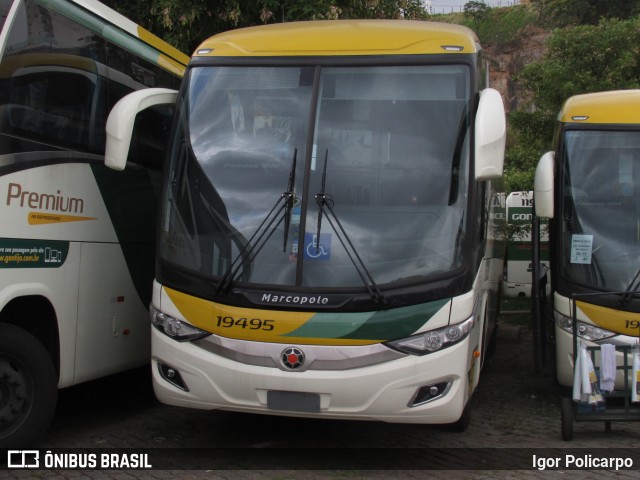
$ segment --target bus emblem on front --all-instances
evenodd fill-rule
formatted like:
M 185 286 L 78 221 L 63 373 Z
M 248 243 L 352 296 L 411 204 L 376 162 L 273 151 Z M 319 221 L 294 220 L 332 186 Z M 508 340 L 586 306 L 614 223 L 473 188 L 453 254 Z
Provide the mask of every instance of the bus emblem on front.
M 281 356 L 281 360 L 284 367 L 290 370 L 296 370 L 300 369 L 303 365 L 305 361 L 305 356 L 303 352 L 299 349 L 295 347 L 288 347 L 282 352 Z

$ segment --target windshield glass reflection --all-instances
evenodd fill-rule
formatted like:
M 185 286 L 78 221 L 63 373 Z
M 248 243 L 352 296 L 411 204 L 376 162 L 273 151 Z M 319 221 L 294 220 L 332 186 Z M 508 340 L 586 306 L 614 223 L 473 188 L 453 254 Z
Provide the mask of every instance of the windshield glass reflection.
M 568 232 L 563 250 L 563 271 L 572 281 L 613 291 L 625 291 L 640 267 L 640 199 L 637 188 L 640 178 L 640 132 L 570 131 L 565 137 L 563 218 Z
M 163 225 L 161 254 L 171 261 L 213 277 L 227 276 L 234 261 L 241 266 L 232 280 L 245 283 L 317 287 L 363 287 L 363 268 L 373 285 L 418 279 L 451 271 L 461 265 L 467 204 L 469 157 L 469 69 L 463 66 L 390 66 L 376 67 L 323 68 L 316 77 L 315 67 L 199 67 L 191 70 L 185 95 L 179 107 L 181 127 L 173 141 L 169 180 L 171 184 Z M 345 230 L 341 239 L 336 224 L 318 217 L 320 204 L 314 199 L 321 191 L 330 200 L 335 219 Z M 261 229 L 266 229 L 264 244 L 254 248 Z M 277 219 L 266 221 L 275 205 Z M 314 87 L 317 91 L 318 104 L 312 105 Z M 278 206 L 286 192 L 288 200 Z

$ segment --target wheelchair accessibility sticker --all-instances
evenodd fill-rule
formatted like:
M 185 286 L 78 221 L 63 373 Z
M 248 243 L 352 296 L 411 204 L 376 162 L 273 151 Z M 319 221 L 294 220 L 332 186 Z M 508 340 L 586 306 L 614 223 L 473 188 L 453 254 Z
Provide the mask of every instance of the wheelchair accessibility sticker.
M 304 246 L 304 260 L 329 260 L 331 252 L 331 233 L 321 233 L 318 240 L 318 235 L 314 233 L 305 233 Z

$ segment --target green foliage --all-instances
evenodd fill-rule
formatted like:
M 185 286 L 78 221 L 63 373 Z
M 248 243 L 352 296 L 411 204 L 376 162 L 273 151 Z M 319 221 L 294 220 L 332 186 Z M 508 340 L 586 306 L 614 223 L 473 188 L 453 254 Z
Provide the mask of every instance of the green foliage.
M 320 20 L 346 18 L 391 18 L 424 19 L 428 17 L 421 0 L 215 0 L 102 0 L 108 5 L 186 53 L 192 52 L 200 42 L 217 33 L 232 29 L 269 23 L 302 20 Z
M 481 21 L 477 30 L 475 28 L 472 17 L 463 13 L 454 13 L 443 15 L 435 15 L 430 19 L 439 22 L 459 24 L 475 30 L 482 45 L 486 47 L 488 45 L 498 45 L 509 46 L 519 39 L 521 36 L 526 35 L 526 26 L 536 23 L 535 11 L 527 5 L 519 5 L 506 8 L 490 8 L 487 12 L 486 17 Z
M 464 8 L 464 15 L 472 19 L 475 28 L 474 29 L 477 33 L 479 30 L 480 24 L 488 15 L 490 8 L 487 4 L 482 1 L 472 0 L 465 3 Z
M 565 100 L 573 95 L 591 92 L 640 87 L 640 18 L 622 21 L 614 19 L 604 20 L 596 26 L 587 25 L 553 31 L 547 42 L 548 52 L 542 61 L 526 67 L 515 79 L 532 94 L 532 105 L 536 114 L 514 116 L 514 126 L 518 131 L 527 135 L 543 133 L 549 142 L 553 131 L 549 126 Z
M 540 23 L 556 27 L 561 27 L 581 25 L 596 25 L 603 19 L 628 19 L 640 13 L 640 0 L 531 0 L 538 12 Z
M 478 33 L 480 41 L 484 45 L 502 45 L 507 46 L 520 38 L 523 34 L 526 35 L 526 27 L 535 23 L 535 18 L 533 10 L 526 5 L 520 5 L 507 8 L 495 8 L 491 9 L 489 17 L 483 22 Z
M 250 19 L 248 24 L 241 26 L 248 26 L 266 23 L 282 22 L 300 20 L 315 20 L 336 19 L 340 18 L 342 11 L 342 2 L 338 2 L 325 0 L 308 0 L 304 2 L 288 0 L 268 0 L 259 3 L 263 3 L 266 14 L 261 17 L 260 22 Z M 247 8 L 247 12 L 251 11 Z
M 540 157 L 544 150 L 539 146 L 522 144 L 518 144 L 508 149 L 505 155 L 505 172 L 504 176 L 505 190 L 507 192 L 532 190 L 535 168 Z
M 370 18 L 375 19 L 398 19 L 402 18 L 407 19 L 427 19 L 428 15 L 421 0 L 355 0 L 349 1 L 347 0 L 342 7 L 342 18 L 349 19 L 366 19 Z
M 557 114 L 565 100 L 574 95 L 585 93 L 621 89 L 640 88 L 640 17 L 630 20 L 604 19 L 597 25 L 585 25 L 555 30 L 547 41 L 547 53 L 541 61 L 527 66 L 514 79 L 530 94 L 531 102 L 519 111 L 510 113 L 509 123 L 513 136 L 506 158 L 506 183 L 509 190 L 532 189 L 535 166 L 540 155 L 551 147 Z
M 510 113 L 508 119 L 511 132 L 511 145 L 514 145 L 523 143 L 530 147 L 550 146 L 550 140 L 552 137 L 555 129 L 557 116 L 557 110 L 550 109 L 548 113 L 538 110 L 529 111 L 515 111 Z

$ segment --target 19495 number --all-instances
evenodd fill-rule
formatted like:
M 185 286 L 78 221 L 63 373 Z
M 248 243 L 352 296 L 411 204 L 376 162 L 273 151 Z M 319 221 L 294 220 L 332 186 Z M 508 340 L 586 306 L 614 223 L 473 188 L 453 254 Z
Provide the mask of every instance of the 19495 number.
M 274 329 L 274 324 L 275 320 L 266 320 L 255 318 L 251 319 L 243 318 L 236 318 L 228 316 L 217 316 L 217 327 L 227 328 L 238 327 L 243 329 L 247 328 L 253 330 L 259 330 L 270 331 Z
M 625 325 L 626 328 L 629 329 L 636 329 L 636 330 L 640 328 L 640 320 L 626 320 Z

